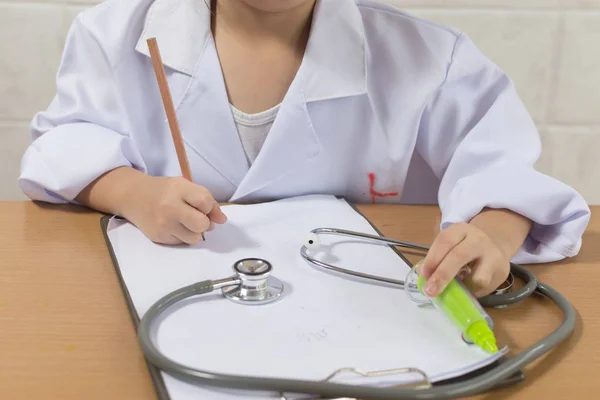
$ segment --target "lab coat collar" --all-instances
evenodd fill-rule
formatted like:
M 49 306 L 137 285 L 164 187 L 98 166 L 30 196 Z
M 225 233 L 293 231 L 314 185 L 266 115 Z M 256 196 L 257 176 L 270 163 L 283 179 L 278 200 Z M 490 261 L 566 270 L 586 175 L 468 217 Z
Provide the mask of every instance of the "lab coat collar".
M 353 0 L 317 0 L 314 12 L 312 27 L 301 70 L 307 102 L 364 94 L 366 90 L 366 58 L 364 29 L 361 15 L 357 6 Z
M 155 0 L 147 13 L 144 28 L 135 47 L 136 51 L 150 58 L 147 40 L 151 38 L 156 38 L 160 51 L 163 64 L 167 67 L 179 72 L 192 76 L 197 62 L 203 53 L 206 42 L 211 35 L 210 27 L 211 15 L 209 7 L 210 0 L 171 0 Z
M 360 12 L 354 0 L 317 0 L 310 36 L 300 71 L 305 101 L 310 102 L 357 95 L 365 93 L 367 77 L 364 29 Z M 164 66 L 193 77 L 203 54 L 208 40 L 212 40 L 210 0 L 156 0 L 147 14 L 144 29 L 136 45 L 136 51 L 149 57 L 147 39 L 156 37 Z

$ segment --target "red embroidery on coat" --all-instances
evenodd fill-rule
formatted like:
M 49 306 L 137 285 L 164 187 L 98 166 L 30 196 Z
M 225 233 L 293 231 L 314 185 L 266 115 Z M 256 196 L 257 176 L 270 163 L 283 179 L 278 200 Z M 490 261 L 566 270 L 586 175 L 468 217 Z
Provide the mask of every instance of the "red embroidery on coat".
M 376 177 L 374 173 L 369 173 L 370 189 L 371 201 L 373 204 L 376 202 L 376 198 L 381 197 L 391 197 L 398 196 L 398 192 L 389 192 L 385 193 L 379 192 L 374 189 Z

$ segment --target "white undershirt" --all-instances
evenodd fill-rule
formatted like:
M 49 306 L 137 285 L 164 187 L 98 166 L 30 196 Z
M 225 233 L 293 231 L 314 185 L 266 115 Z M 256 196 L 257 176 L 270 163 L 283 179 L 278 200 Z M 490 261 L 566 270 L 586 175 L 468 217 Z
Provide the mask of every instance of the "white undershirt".
M 243 147 L 249 164 L 252 165 L 256 159 L 261 149 L 272 126 L 280 106 L 278 105 L 270 109 L 256 114 L 246 114 L 231 106 L 232 112 Z

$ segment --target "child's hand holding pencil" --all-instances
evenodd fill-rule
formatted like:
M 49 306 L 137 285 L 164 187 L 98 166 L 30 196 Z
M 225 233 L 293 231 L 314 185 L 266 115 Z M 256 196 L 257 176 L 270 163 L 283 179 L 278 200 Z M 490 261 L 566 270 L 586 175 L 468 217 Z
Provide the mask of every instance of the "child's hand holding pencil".
M 148 44 L 152 61 L 181 170 L 183 178 L 172 178 L 150 177 L 142 180 L 137 192 L 147 201 L 141 208 L 129 211 L 133 221 L 153 241 L 165 244 L 179 244 L 183 243 L 192 244 L 205 239 L 204 232 L 214 229 L 215 224 L 221 224 L 226 222 L 226 217 L 209 191 L 203 187 L 193 183 L 192 175 L 167 81 L 156 39 L 150 38 Z
M 123 212 L 127 218 L 151 240 L 158 243 L 170 245 L 187 244 L 194 244 L 203 240 L 203 233 L 214 229 L 215 224 L 224 224 L 228 219 L 221 210 L 218 204 L 208 190 L 182 177 L 161 177 L 141 176 L 136 181 L 135 187 L 131 187 L 131 193 L 135 193 L 135 197 L 144 200 L 131 202 L 131 206 Z

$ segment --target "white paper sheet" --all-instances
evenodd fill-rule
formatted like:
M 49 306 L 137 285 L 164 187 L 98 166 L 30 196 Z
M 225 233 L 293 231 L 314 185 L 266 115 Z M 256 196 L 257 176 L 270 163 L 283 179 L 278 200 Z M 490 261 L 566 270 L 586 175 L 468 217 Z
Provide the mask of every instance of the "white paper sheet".
M 157 334 L 157 344 L 167 356 L 183 364 L 213 372 L 257 376 L 322 380 L 338 368 L 351 367 L 372 371 L 409 367 L 421 368 L 433 381 L 459 376 L 493 362 L 502 354 L 490 356 L 477 348 L 465 344 L 450 323 L 436 309 L 419 307 L 410 301 L 402 289 L 377 285 L 338 275 L 311 266 L 300 257 L 300 248 L 309 231 L 319 227 L 332 227 L 377 234 L 370 224 L 347 203 L 330 196 L 309 196 L 256 205 L 235 205 L 223 207 L 230 221 L 206 235 L 206 241 L 194 246 L 171 247 L 154 244 L 132 225 L 122 220 L 112 219 L 108 232 L 123 278 L 139 316 L 143 315 L 154 302 L 171 291 L 198 281 L 231 277 L 233 262 L 246 257 L 261 257 L 274 265 L 273 274 L 285 283 L 284 297 L 274 304 L 258 306 L 242 306 L 223 298 L 220 291 L 187 302 L 164 318 Z M 392 249 L 336 236 L 322 236 L 323 250 L 314 254 L 318 259 L 345 267 L 404 280 L 409 268 Z M 279 394 L 239 392 L 190 385 L 163 374 L 171 400 L 255 398 L 279 398 Z M 414 376 L 398 378 L 411 380 Z

